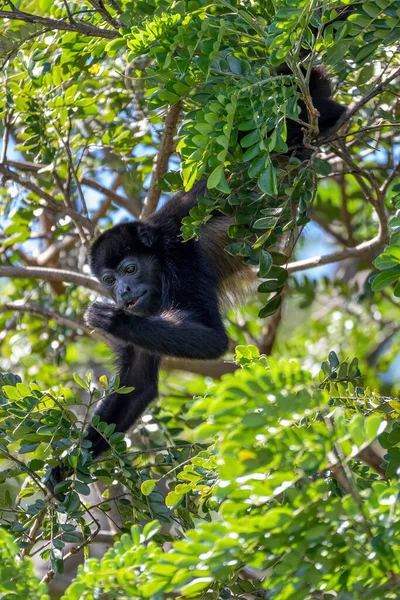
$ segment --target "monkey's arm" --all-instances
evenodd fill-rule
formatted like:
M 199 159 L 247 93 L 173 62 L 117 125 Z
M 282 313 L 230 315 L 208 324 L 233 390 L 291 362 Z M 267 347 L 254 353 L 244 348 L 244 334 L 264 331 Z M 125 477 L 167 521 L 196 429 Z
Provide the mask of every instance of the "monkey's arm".
M 85 316 L 86 321 L 89 326 L 97 329 L 101 329 L 121 340 L 132 343 L 155 354 L 183 358 L 204 360 L 217 358 L 223 355 L 228 347 L 228 339 L 221 320 L 210 313 L 210 320 L 211 326 L 204 325 L 189 312 L 181 311 L 171 311 L 159 316 L 141 317 L 132 315 L 109 304 L 94 303 L 88 310 Z M 216 305 L 214 315 L 218 315 L 218 309 Z

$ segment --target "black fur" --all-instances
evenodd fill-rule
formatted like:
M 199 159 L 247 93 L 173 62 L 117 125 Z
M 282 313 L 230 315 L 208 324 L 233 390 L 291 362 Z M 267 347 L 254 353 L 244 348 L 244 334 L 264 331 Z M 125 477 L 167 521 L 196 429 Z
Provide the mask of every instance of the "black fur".
M 119 224 L 102 234 L 93 245 L 91 263 L 92 271 L 100 278 L 103 268 L 116 269 L 122 258 L 131 254 L 141 257 L 152 254 L 154 262 L 153 269 L 159 276 L 160 291 L 157 304 L 143 316 L 137 315 L 134 306 L 132 310 L 105 303 L 94 303 L 87 311 L 85 318 L 89 326 L 106 332 L 116 338 L 121 385 L 136 388 L 129 395 L 114 394 L 98 407 L 95 413 L 104 421 L 117 424 L 116 431 L 127 431 L 158 393 L 158 372 L 161 356 L 169 356 L 192 359 L 215 359 L 227 352 L 228 340 L 220 315 L 217 290 L 218 284 L 217 272 L 208 260 L 201 244 L 195 241 L 183 243 L 180 237 L 181 220 L 196 203 L 197 193 L 182 194 L 172 199 L 145 224 L 136 222 Z M 107 443 L 93 427 L 89 427 L 87 435 L 92 442 L 92 451 L 95 456 L 107 449 Z M 145 245 L 141 239 L 144 235 L 147 241 Z

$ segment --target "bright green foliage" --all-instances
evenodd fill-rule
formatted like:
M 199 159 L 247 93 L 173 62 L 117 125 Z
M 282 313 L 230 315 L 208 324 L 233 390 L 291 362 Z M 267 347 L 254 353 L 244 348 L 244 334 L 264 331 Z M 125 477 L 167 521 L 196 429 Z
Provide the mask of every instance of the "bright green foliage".
M 34 452 L 39 444 L 51 444 L 54 450 L 68 448 L 67 460 L 76 470 L 76 478 L 60 490 L 68 495 L 55 511 L 41 500 L 29 499 L 37 486 L 27 485 L 22 494 L 29 501 L 25 509 L 15 513 L 14 534 L 18 533 L 21 545 L 32 521 L 43 513 L 43 538 L 56 536 L 51 549 L 46 549 L 53 570 L 61 571 L 63 543 L 74 540 L 77 526 L 86 537 L 91 527 L 83 519 L 86 509 L 77 496 L 94 477 L 111 484 L 111 477 L 125 483 L 133 496 L 133 505 L 126 497 L 120 500 L 126 519 L 125 532 L 101 561 L 89 560 L 63 598 L 67 600 L 95 597 L 99 590 L 112 599 L 127 593 L 131 598 L 163 598 L 171 592 L 179 592 L 183 598 L 219 598 L 234 594 L 267 591 L 268 597 L 279 600 L 286 598 L 308 599 L 321 590 L 336 592 L 338 598 L 364 598 L 367 591 L 371 599 L 394 598 L 398 584 L 400 549 L 396 532 L 400 524 L 396 472 L 400 465 L 399 400 L 381 398 L 378 393 L 362 387 L 357 361 L 341 362 L 334 351 L 322 366 L 320 388 L 296 361 L 278 361 L 259 356 L 255 347 L 241 347 L 235 356 L 242 368 L 215 384 L 192 404 L 187 419 L 198 424 L 192 434 L 206 446 L 177 464 L 173 473 L 165 473 L 171 490 L 162 503 L 155 479 L 144 479 L 140 492 L 136 489 L 137 473 L 131 466 L 123 442 L 118 442 L 100 471 L 87 454 L 85 442 L 79 436 L 80 425 L 70 425 L 70 441 L 54 433 L 49 418 L 63 420 L 70 412 L 62 397 L 48 405 L 38 390 L 31 391 L 37 402 L 35 411 L 22 420 L 23 402 L 29 402 L 28 388 L 21 383 L 2 386 L 8 400 L 6 421 L 1 427 L 4 451 L 11 452 L 18 429 L 23 429 L 24 441 L 31 441 L 35 428 L 37 444 L 25 452 Z M 378 480 L 376 473 L 360 461 L 359 454 L 378 438 L 387 450 L 387 480 Z M 161 531 L 155 522 L 148 521 L 142 532 L 137 525 L 130 526 L 143 511 L 145 497 L 155 518 L 179 524 L 182 533 L 175 540 Z M 32 476 L 43 468 L 42 460 L 20 458 L 20 462 L 2 475 L 9 477 L 24 471 Z M 256 569 L 257 578 L 245 583 L 237 577 L 245 569 Z M 162 546 L 169 539 L 173 547 L 167 552 Z M 164 463 L 156 460 L 155 475 Z M 149 520 L 147 510 L 140 517 Z M 108 435 L 99 422 L 96 426 Z M 106 499 L 102 510 L 108 511 Z
M 33 567 L 30 559 L 23 560 L 18 556 L 19 550 L 18 546 L 13 540 L 12 536 L 2 529 L 0 529 L 0 591 L 1 597 L 5 599 L 12 598 L 18 600 L 50 600 L 46 592 L 45 586 L 39 583 L 33 572 Z
M 312 598 L 320 590 L 328 599 L 330 591 L 338 598 L 395 598 L 398 585 L 400 548 L 396 532 L 400 523 L 397 485 L 378 479 L 375 474 L 353 458 L 385 430 L 387 416 L 392 413 L 395 419 L 392 433 L 383 435 L 393 439 L 398 430 L 396 413 L 376 396 L 368 401 L 361 388 L 357 398 L 339 401 L 316 389 L 307 373 L 295 362 L 279 362 L 255 357 L 250 361 L 244 356 L 253 350 L 243 348 L 237 355 L 243 357 L 244 368 L 215 385 L 207 396 L 193 404 L 190 414 L 205 421 L 195 433 L 203 439 L 217 438 L 215 443 L 196 457 L 178 473 L 176 485 L 165 501 L 175 508 L 187 498 L 196 498 L 213 523 L 200 522 L 166 552 L 161 549 L 162 536 L 152 524 L 147 524 L 142 533 L 136 525 L 99 561 L 88 561 L 63 599 L 91 598 L 96 588 L 112 599 L 124 594 L 132 598 L 165 598 L 171 591 L 179 592 L 182 598 L 222 598 L 265 590 L 269 599 Z M 265 581 L 244 581 L 236 577 L 245 568 L 254 568 Z M 349 367 L 346 394 L 352 390 L 350 380 L 359 376 L 355 366 Z M 341 472 L 349 493 L 332 476 L 336 469 Z M 377 407 L 374 414 L 366 417 L 361 413 L 368 405 Z M 346 364 L 337 362 L 338 370 Z M 333 353 L 329 362 L 336 361 Z

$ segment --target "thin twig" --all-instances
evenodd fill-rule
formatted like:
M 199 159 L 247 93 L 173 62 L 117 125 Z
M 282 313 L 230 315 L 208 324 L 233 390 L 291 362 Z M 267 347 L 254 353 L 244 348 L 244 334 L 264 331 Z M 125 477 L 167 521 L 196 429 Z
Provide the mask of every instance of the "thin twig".
M 2 143 L 2 150 L 0 160 L 0 164 L 4 164 L 6 160 L 10 134 L 10 117 L 9 112 L 7 112 L 4 119 L 4 127 Z
M 81 183 L 78 177 L 75 167 L 71 150 L 69 143 L 69 141 L 65 142 L 64 138 L 53 122 L 52 125 L 57 135 L 59 140 L 63 146 L 66 154 L 69 167 L 70 171 L 71 171 L 76 184 L 81 202 L 82 211 L 86 219 L 90 218 L 89 217 L 85 197 L 82 188 Z M 69 201 L 69 197 L 70 196 L 66 195 L 67 201 L 70 205 Z
M 38 514 L 34 521 L 33 525 L 29 531 L 28 536 L 30 541 L 27 544 L 21 551 L 21 557 L 24 558 L 27 556 L 29 556 L 32 549 L 36 543 L 38 538 L 38 534 L 41 527 L 44 519 L 47 513 L 48 508 L 46 504 L 45 506 Z
M 400 160 L 394 167 L 389 175 L 382 185 L 380 189 L 380 193 L 381 192 L 384 197 L 389 187 L 396 177 L 400 176 Z

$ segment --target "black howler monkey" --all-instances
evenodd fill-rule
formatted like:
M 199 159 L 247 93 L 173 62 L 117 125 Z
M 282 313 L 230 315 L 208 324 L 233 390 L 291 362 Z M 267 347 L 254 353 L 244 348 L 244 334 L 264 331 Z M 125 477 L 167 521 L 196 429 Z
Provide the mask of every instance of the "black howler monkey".
M 95 410 L 103 422 L 116 424 L 116 431 L 127 431 L 157 395 L 158 372 L 161 356 L 167 356 L 191 359 L 215 359 L 227 352 L 228 340 L 220 314 L 220 295 L 228 288 L 239 285 L 236 279 L 246 275 L 247 266 L 239 259 L 228 255 L 223 249 L 229 242 L 227 226 L 231 218 L 219 214 L 203 227 L 199 241 L 182 242 L 180 234 L 182 220 L 196 204 L 198 196 L 204 191 L 204 183 L 199 183 L 190 192 L 177 194 L 145 223 L 137 222 L 121 223 L 102 233 L 91 248 L 91 270 L 115 300 L 115 305 L 95 302 L 87 311 L 85 318 L 88 325 L 112 335 L 116 340 L 121 385 L 136 388 L 128 395 L 113 394 Z M 346 109 L 332 100 L 328 77 L 324 69 L 314 68 L 310 78 L 310 91 L 314 105 L 319 110 L 319 125 L 321 134 L 327 133 Z M 92 444 L 92 452 L 96 455 L 107 449 L 108 443 L 93 427 L 89 427 L 87 435 Z M 297 123 L 290 121 L 287 125 L 287 143 L 289 147 L 300 143 L 303 134 Z M 306 121 L 306 113 L 300 116 Z
M 228 340 L 220 313 L 220 295 L 227 289 L 237 285 L 237 279 L 246 275 L 247 266 L 239 259 L 228 255 L 223 249 L 229 242 L 227 227 L 231 218 L 220 214 L 213 217 L 202 229 L 199 241 L 182 242 L 180 234 L 182 220 L 196 204 L 198 196 L 205 190 L 205 184 L 200 182 L 188 193 L 182 192 L 171 199 L 145 223 L 136 221 L 119 224 L 101 234 L 92 246 L 90 261 L 92 271 L 114 299 L 115 304 L 96 302 L 87 309 L 85 320 L 88 326 L 107 333 L 115 338 L 115 348 L 118 359 L 121 386 L 134 387 L 132 393 L 121 395 L 115 392 L 98 406 L 95 413 L 103 421 L 116 424 L 116 431 L 126 432 L 158 394 L 158 375 L 161 357 L 166 356 L 194 359 L 215 359 L 223 355 L 228 347 Z M 319 127 L 322 135 L 334 125 L 346 109 L 331 99 L 331 89 L 326 71 L 314 67 L 310 80 L 310 91 L 314 105 L 319 111 Z M 108 449 L 108 442 L 91 424 L 85 433 L 92 444 L 91 452 L 95 456 Z M 287 121 L 287 145 L 301 144 L 303 133 L 296 122 Z M 48 484 L 51 489 L 60 477 L 60 471 L 53 471 Z M 301 117 L 306 122 L 306 111 L 303 105 Z

